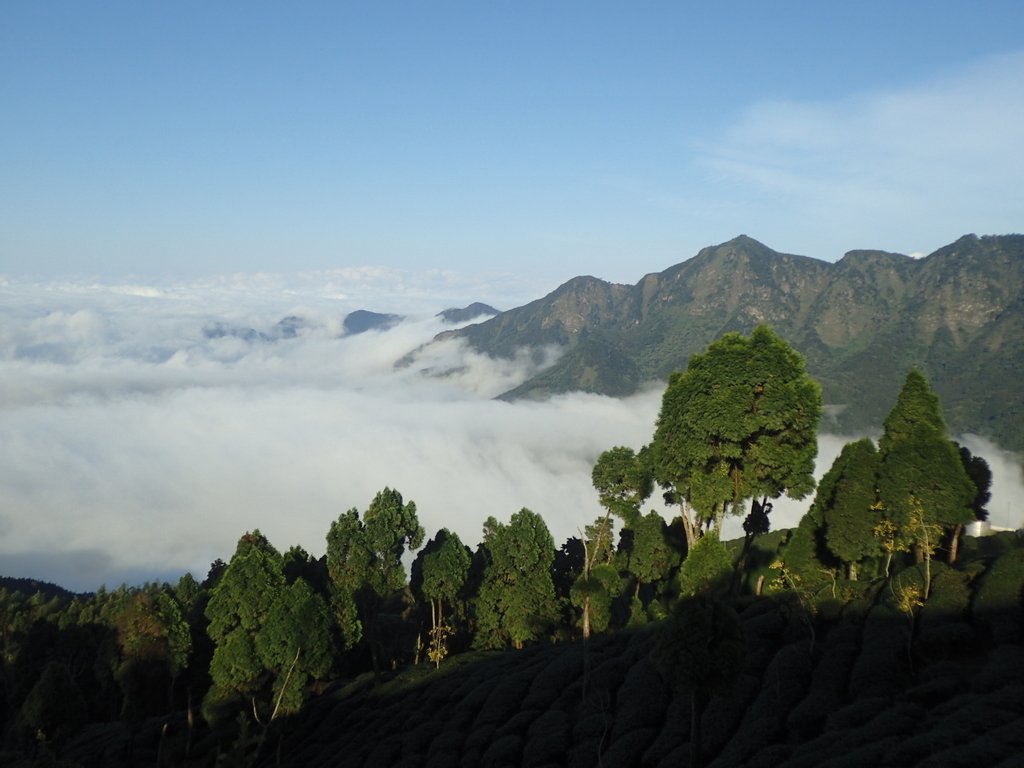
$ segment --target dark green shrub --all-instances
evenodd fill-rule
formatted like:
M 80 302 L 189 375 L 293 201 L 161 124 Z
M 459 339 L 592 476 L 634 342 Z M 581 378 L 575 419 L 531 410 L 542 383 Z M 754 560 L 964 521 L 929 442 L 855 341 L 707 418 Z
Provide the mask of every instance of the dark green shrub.
M 789 732 L 804 740 L 823 731 L 828 713 L 838 710 L 844 701 L 849 682 L 849 677 L 860 649 L 861 631 L 857 625 L 839 625 L 831 629 L 822 639 L 820 655 L 812 673 L 807 696 L 788 712 L 786 724 Z
M 978 624 L 988 632 L 994 644 L 1021 642 L 1022 636 L 1022 595 L 1024 591 L 1024 548 L 1019 547 L 1008 551 L 999 557 L 980 579 L 971 607 L 972 615 Z
M 560 697 L 566 688 L 579 683 L 582 677 L 584 665 L 583 646 L 579 644 L 566 648 L 563 652 L 556 655 L 534 675 L 528 694 L 522 702 L 523 708 L 545 709 Z
M 548 763 L 563 764 L 565 754 L 571 745 L 571 729 L 568 717 L 565 711 L 559 708 L 553 708 L 539 715 L 533 722 L 528 731 L 526 743 L 523 749 L 523 766 L 540 766 Z
M 502 737 L 508 735 L 525 735 L 531 724 L 541 713 L 537 710 L 530 709 L 528 710 L 522 710 L 513 715 L 504 723 L 499 726 L 496 732 L 496 737 Z
M 909 671 L 909 641 L 912 629 L 909 617 L 882 604 L 872 609 L 864 623 L 861 649 L 850 676 L 849 693 L 851 699 L 880 696 L 888 697 L 896 694 L 904 684 Z
M 480 765 L 486 768 L 490 767 L 497 768 L 513 768 L 520 765 L 523 742 L 521 736 L 511 734 L 495 738 L 495 739 L 483 754 Z
M 615 721 L 612 733 L 613 741 L 622 735 L 644 727 L 660 725 L 664 718 L 665 710 L 671 697 L 670 691 L 654 664 L 645 657 L 632 666 L 616 695 Z
M 811 659 L 805 643 L 799 642 L 782 647 L 768 667 L 761 682 L 760 693 L 750 706 L 745 708 L 742 721 L 718 757 L 723 763 L 736 765 L 746 764 L 753 755 L 775 742 L 783 731 L 786 717 L 792 707 L 804 697 L 811 674 Z
M 610 766 L 629 766 L 638 765 L 645 751 L 658 733 L 658 729 L 654 727 L 647 727 L 634 730 L 613 738 L 610 745 L 606 745 L 601 756 L 601 763 Z
M 531 685 L 532 679 L 529 675 L 527 670 L 512 672 L 507 672 L 500 677 L 490 690 L 490 694 L 481 708 L 475 720 L 475 725 L 480 726 L 490 724 L 502 725 L 509 718 L 517 712 Z
M 663 725 L 656 737 L 643 756 L 641 765 L 648 766 L 658 765 L 671 753 L 686 744 L 689 740 L 690 718 L 690 697 L 683 695 L 678 695 L 671 699 L 666 710 Z
M 853 701 L 841 709 L 830 713 L 826 720 L 826 731 L 846 730 L 860 727 L 871 720 L 889 705 L 889 699 L 885 697 L 866 697 Z

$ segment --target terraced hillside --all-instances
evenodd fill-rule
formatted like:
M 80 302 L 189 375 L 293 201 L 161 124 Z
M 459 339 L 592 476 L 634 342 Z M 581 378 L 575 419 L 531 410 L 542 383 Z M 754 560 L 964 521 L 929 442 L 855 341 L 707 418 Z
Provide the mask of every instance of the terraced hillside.
M 983 542 L 991 550 L 973 566 L 971 577 L 952 569 L 941 570 L 930 598 L 914 618 L 900 610 L 889 587 L 879 582 L 849 602 L 823 600 L 813 615 L 790 592 L 778 598 L 753 598 L 737 603 L 748 649 L 743 670 L 730 694 L 711 698 L 702 721 L 706 765 L 799 768 L 857 766 L 1019 766 L 1024 764 L 1024 629 L 1024 550 L 1007 540 Z M 686 766 L 690 735 L 690 695 L 670 689 L 650 657 L 660 624 L 568 644 L 533 646 L 521 651 L 457 656 L 437 671 L 428 666 L 413 667 L 376 688 L 366 676 L 313 699 L 300 721 L 290 724 L 281 745 L 282 766 L 580 766 Z M 914 568 L 902 580 L 911 583 Z

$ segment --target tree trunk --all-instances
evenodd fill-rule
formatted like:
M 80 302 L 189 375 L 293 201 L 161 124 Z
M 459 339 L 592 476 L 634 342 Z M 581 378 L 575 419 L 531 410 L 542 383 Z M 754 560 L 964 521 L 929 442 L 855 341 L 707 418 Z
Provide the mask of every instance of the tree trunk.
M 694 546 L 698 537 L 696 531 L 696 527 L 695 522 L 690 519 L 685 508 L 681 508 L 681 518 L 687 545 L 688 553 Z
M 847 576 L 850 581 L 856 581 L 858 575 L 857 566 L 857 562 L 849 562 L 847 569 Z
M 590 598 L 588 594 L 584 599 L 583 605 L 582 624 L 583 638 L 588 639 L 590 635 L 590 627 L 589 610 Z
M 958 524 L 953 528 L 952 536 L 949 547 L 948 558 L 948 564 L 952 565 L 957 561 L 958 553 L 959 539 L 963 530 L 963 524 Z

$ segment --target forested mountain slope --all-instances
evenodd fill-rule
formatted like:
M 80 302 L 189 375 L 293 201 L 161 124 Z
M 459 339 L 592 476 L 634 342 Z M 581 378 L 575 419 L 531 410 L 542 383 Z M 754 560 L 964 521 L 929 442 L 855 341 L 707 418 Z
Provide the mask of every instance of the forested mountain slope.
M 915 366 L 930 380 L 942 400 L 952 433 L 974 432 L 989 436 L 1010 449 L 1024 450 L 1024 259 L 1024 235 L 978 236 L 968 235 L 922 259 L 878 251 L 851 251 L 836 263 L 776 252 L 746 235 L 701 251 L 697 256 L 662 272 L 645 276 L 634 286 L 611 284 L 592 277 L 576 277 L 545 297 L 475 325 L 441 334 L 437 339 L 460 338 L 494 357 L 511 357 L 518 348 L 557 345 L 565 352 L 553 366 L 503 396 L 507 399 L 540 398 L 553 393 L 580 390 L 618 396 L 630 394 L 647 381 L 665 380 L 672 371 L 685 369 L 688 358 L 727 331 L 750 332 L 758 323 L 767 323 L 807 358 L 808 372 L 822 384 L 831 429 L 846 431 L 877 430 L 907 371 Z

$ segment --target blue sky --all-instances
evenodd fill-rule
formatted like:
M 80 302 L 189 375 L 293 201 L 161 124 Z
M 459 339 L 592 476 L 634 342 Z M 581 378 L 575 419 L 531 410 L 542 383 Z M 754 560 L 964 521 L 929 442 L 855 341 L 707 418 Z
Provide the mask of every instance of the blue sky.
M 6 2 L 0 10 L 0 274 L 180 277 L 256 271 L 286 272 L 371 266 L 408 270 L 526 273 L 556 283 L 580 273 L 628 283 L 690 257 L 700 248 L 746 232 L 776 249 L 834 260 L 853 247 L 927 253 L 967 232 L 995 234 L 1022 230 L 1024 159 L 1024 2 L 701 3 L 499 2 L 341 3 L 177 2 Z

